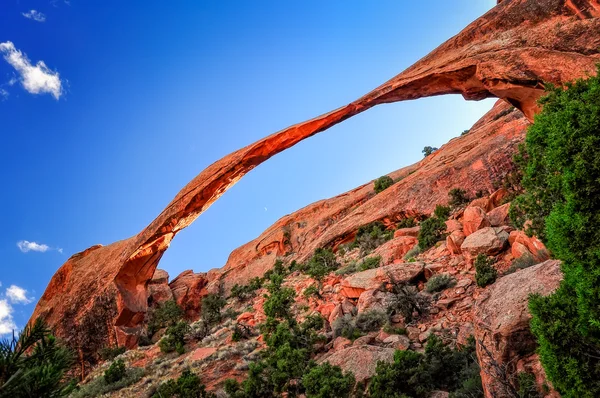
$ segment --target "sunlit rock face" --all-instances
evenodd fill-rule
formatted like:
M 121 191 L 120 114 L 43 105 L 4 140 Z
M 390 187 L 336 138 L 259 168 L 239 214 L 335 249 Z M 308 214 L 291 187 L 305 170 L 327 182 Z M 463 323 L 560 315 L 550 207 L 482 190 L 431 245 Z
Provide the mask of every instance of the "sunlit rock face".
M 336 110 L 278 132 L 222 158 L 203 171 L 182 190 L 154 221 L 136 236 L 104 246 L 95 246 L 71 257 L 55 274 L 37 305 L 32 318 L 43 317 L 61 338 L 73 334 L 73 325 L 81 324 L 98 298 L 103 297 L 114 303 L 116 310 L 108 312 L 106 322 L 114 327 L 114 333 L 107 333 L 106 340 L 129 346 L 134 346 L 147 309 L 148 295 L 147 287 L 165 250 L 178 232 L 189 225 L 230 187 L 251 170 L 274 155 L 305 139 L 376 105 L 436 95 L 460 93 L 467 99 L 478 100 L 489 97 L 501 98 L 523 112 L 512 111 L 506 104 L 499 104 L 475 126 L 468 135 L 452 141 L 439 151 L 419 163 L 393 173 L 392 177 L 403 180 L 375 197 L 370 183 L 332 199 L 318 202 L 280 220 L 256 240 L 234 251 L 224 268 L 204 275 L 207 292 L 221 285 L 226 289 L 253 276 L 258 276 L 271 266 L 275 257 L 290 253 L 299 260 L 305 259 L 317 247 L 337 244 L 350 239 L 358 226 L 373 220 L 388 220 L 428 212 L 438 203 L 446 199 L 448 190 L 456 186 L 469 189 L 491 189 L 493 182 L 507 170 L 516 143 L 522 139 L 525 127 L 538 109 L 536 104 L 545 83 L 561 84 L 593 72 L 600 57 L 600 3 L 592 0 L 505 0 L 411 67 L 361 98 Z

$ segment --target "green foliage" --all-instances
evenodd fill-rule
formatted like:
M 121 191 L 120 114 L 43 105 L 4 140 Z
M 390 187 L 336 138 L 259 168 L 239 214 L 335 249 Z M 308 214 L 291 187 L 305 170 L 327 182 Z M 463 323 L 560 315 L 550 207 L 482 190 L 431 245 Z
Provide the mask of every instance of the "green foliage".
M 528 268 L 536 264 L 536 262 L 534 258 L 531 254 L 527 253 L 524 254 L 518 258 L 513 260 L 510 267 L 507 271 L 506 273 L 508 274 L 513 273 L 519 270 Z
M 203 297 L 202 301 L 201 310 L 201 318 L 209 325 L 214 325 L 220 323 L 222 320 L 222 315 L 221 311 L 223 307 L 227 304 L 226 300 L 218 294 L 208 294 L 207 296 Z
M 380 256 L 376 256 L 374 257 L 369 257 L 364 259 L 360 265 L 360 270 L 363 271 L 376 268 L 380 265 L 381 261 L 381 257 Z
M 340 265 L 337 261 L 335 255 L 331 249 L 319 248 L 315 250 L 313 255 L 304 266 L 303 269 L 306 273 L 317 281 L 321 281 L 328 274 L 338 269 Z
M 366 333 L 379 330 L 387 323 L 389 319 L 386 313 L 381 311 L 373 310 L 369 310 L 360 313 L 356 319 L 356 326 L 361 332 Z
M 411 228 L 416 226 L 418 224 L 417 223 L 414 217 L 403 218 L 397 225 L 398 230 L 399 229 L 404 228 Z
M 497 277 L 497 272 L 493 265 L 495 263 L 495 259 L 487 256 L 483 254 L 479 254 L 476 259 L 474 263 L 476 272 L 475 279 L 476 277 L 476 282 L 479 287 L 484 287 L 494 283 Z
M 440 274 L 432 277 L 426 282 L 425 290 L 430 293 L 438 292 L 454 286 L 456 285 L 456 279 L 450 275 L 446 274 Z
M 232 335 L 232 341 L 237 342 L 239 341 L 248 339 L 251 335 L 251 331 L 249 327 L 243 324 L 236 323 Z
M 104 377 L 97 377 L 86 384 L 81 386 L 78 390 L 75 391 L 68 397 L 73 398 L 88 398 L 99 397 L 122 389 L 138 382 L 145 374 L 144 370 L 140 368 L 130 368 L 125 371 L 124 376 L 118 381 L 111 383 L 107 383 Z
M 236 284 L 232 287 L 231 291 L 230 296 L 235 298 L 242 302 L 246 301 L 256 295 L 256 291 L 262 287 L 263 282 L 260 278 L 256 277 L 252 279 L 247 285 L 242 285 Z
M 112 360 L 126 351 L 126 347 L 120 347 L 116 346 L 118 347 L 107 347 L 103 348 L 100 352 L 100 357 L 104 360 Z
M 369 224 L 359 227 L 354 241 L 351 245 L 351 249 L 356 247 L 360 248 L 361 256 L 364 256 L 372 251 L 384 243 L 393 238 L 394 231 L 386 230 L 385 226 L 380 222 L 374 222 Z
M 408 322 L 412 321 L 414 312 L 419 315 L 426 315 L 429 311 L 431 302 L 430 298 L 420 293 L 416 287 L 408 284 L 409 283 L 398 283 L 392 282 L 391 287 L 392 298 L 387 309 L 388 316 L 401 315 Z
M 471 130 L 464 130 L 461 134 L 461 136 L 467 135 L 470 131 Z
M 124 378 L 126 371 L 125 362 L 121 359 L 120 359 L 113 362 L 110 366 L 104 373 L 104 379 L 107 384 L 115 383 L 119 381 Z
M 352 373 L 343 373 L 339 366 L 333 366 L 326 362 L 321 365 L 312 367 L 309 372 L 303 376 L 302 381 L 305 388 L 305 393 L 307 398 L 329 398 L 333 397 L 340 398 L 349 398 L 355 383 L 355 379 Z
M 422 152 L 425 158 L 426 157 L 430 155 L 436 151 L 438 150 L 438 148 L 429 146 L 425 146 Z
M 600 397 L 600 78 L 596 76 L 567 85 L 565 89 L 548 87 L 548 95 L 540 100 L 543 110 L 529 129 L 519 162 L 522 167 L 525 193 L 511 203 L 510 217 L 518 228 L 528 222 L 528 233 L 535 234 L 543 240 L 556 258 L 560 259 L 565 277 L 559 289 L 553 294 L 545 298 L 536 296 L 529 302 L 532 315 L 532 330 L 538 340 L 540 357 L 548 378 L 563 397 Z
M 351 340 L 355 340 L 357 338 L 362 336 L 362 334 L 356 325 L 355 319 L 349 314 L 344 314 L 346 315 L 336 318 L 332 324 L 332 329 L 335 337 L 341 336 L 347 338 Z
M 439 241 L 445 239 L 446 223 L 447 217 L 440 217 L 436 214 L 444 215 L 445 212 L 443 207 L 437 206 L 435 215 L 421 222 L 421 228 L 418 235 L 419 247 L 422 252 L 434 246 Z
M 183 321 L 181 321 L 175 325 L 171 326 L 167 328 L 165 336 L 159 341 L 159 345 L 161 352 L 166 353 L 176 351 L 180 354 L 184 354 L 182 353 L 185 352 L 185 337 L 191 330 L 189 324 Z
M 312 285 L 310 286 L 304 290 L 303 295 L 307 299 L 314 296 L 315 297 L 320 297 L 320 294 L 318 286 L 314 285 Z
M 465 190 L 458 188 L 454 188 L 450 190 L 448 194 L 449 198 L 449 205 L 454 208 L 459 207 L 469 202 L 470 200 Z
M 434 216 L 440 219 L 447 220 L 450 215 L 451 211 L 450 207 L 447 206 L 437 205 L 434 211 Z
M 67 379 L 66 375 L 73 363 L 73 356 L 70 350 L 59 343 L 41 319 L 37 319 L 34 323 L 23 330 L 17 339 L 13 336 L 12 340 L 0 340 L 0 397 L 4 398 L 15 397 L 58 397 L 68 395 L 73 389 L 74 385 Z
M 148 336 L 151 336 L 159 330 L 166 327 L 172 326 L 182 319 L 184 314 L 182 309 L 178 306 L 174 300 L 168 300 L 161 304 L 155 309 L 150 311 L 148 315 L 149 317 L 147 329 Z
M 421 248 L 418 246 L 420 245 L 416 245 L 412 248 L 405 254 L 404 259 L 410 262 L 412 262 L 416 261 L 416 257 L 421 253 Z
M 536 381 L 534 373 L 523 372 L 519 372 L 518 377 L 518 382 L 519 386 L 518 395 L 519 398 L 542 398 L 542 396 L 538 390 Z
M 271 274 L 271 281 L 267 288 L 269 295 L 264 303 L 263 307 L 266 317 L 275 318 L 287 319 L 291 317 L 291 312 L 290 308 L 295 299 L 295 291 L 291 288 L 282 286 L 284 280 L 282 275 L 277 273 Z
M 448 391 L 455 397 L 484 397 L 480 379 L 478 379 L 479 367 L 475 355 L 475 344 L 472 338 L 467 346 L 460 348 L 451 348 L 434 335 L 429 338 L 424 355 L 411 351 L 396 351 L 393 363 L 379 362 L 369 388 L 370 398 L 395 398 L 408 397 L 423 398 L 428 397 L 431 391 L 436 390 Z
M 392 178 L 388 176 L 383 176 L 375 180 L 374 185 L 374 189 L 377 194 L 383 191 L 388 188 L 392 185 L 394 184 L 394 182 Z
M 172 379 L 160 385 L 152 398 L 216 398 L 215 394 L 206 391 L 206 389 L 199 377 L 188 369 L 185 369 L 177 380 Z

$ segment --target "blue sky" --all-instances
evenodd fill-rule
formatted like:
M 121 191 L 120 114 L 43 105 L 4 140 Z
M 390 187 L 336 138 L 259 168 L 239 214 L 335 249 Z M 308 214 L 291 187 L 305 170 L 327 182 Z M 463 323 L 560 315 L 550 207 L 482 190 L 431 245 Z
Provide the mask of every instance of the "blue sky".
M 72 254 L 98 243 L 107 244 L 136 234 L 148 224 L 189 180 L 218 158 L 278 130 L 346 104 L 399 73 L 491 8 L 496 0 L 434 0 L 417 2 L 340 0 L 266 1 L 161 1 L 3 0 L 0 6 L 0 125 L 3 144 L 0 148 L 3 221 L 0 231 L 0 283 L 0 334 L 24 325 L 54 272 Z M 187 268 L 202 271 L 222 266 L 233 249 L 254 238 L 277 219 L 319 199 L 331 197 L 420 159 L 424 145 L 439 146 L 469 127 L 490 108 L 494 101 L 466 102 L 459 96 L 445 96 L 377 107 L 300 144 L 253 170 L 176 239 L 160 264 L 173 277 Z

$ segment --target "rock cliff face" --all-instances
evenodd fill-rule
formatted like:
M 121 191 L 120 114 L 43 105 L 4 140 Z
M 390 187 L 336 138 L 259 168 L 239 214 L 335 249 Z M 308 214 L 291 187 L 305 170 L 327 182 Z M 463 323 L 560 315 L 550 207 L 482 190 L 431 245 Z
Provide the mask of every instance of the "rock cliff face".
M 136 236 L 105 246 L 95 246 L 73 256 L 57 271 L 35 309 L 33 318 L 43 317 L 61 338 L 68 336 L 73 325 L 85 319 L 96 298 L 105 296 L 115 300 L 117 315 L 106 321 L 116 329 L 107 338 L 128 346 L 135 346 L 140 324 L 147 309 L 148 285 L 164 252 L 176 234 L 191 223 L 229 188 L 249 171 L 269 158 L 303 140 L 376 105 L 442 94 L 460 93 L 467 99 L 476 100 L 494 96 L 502 99 L 524 112 L 513 112 L 505 105 L 499 104 L 465 137 L 452 141 L 441 150 L 419 163 L 392 174 L 394 178 L 403 180 L 375 198 L 369 184 L 330 200 L 319 202 L 281 220 L 258 239 L 236 250 L 222 270 L 196 276 L 190 287 L 197 295 L 203 290 L 210 291 L 222 285 L 226 288 L 260 274 L 271 265 L 273 258 L 291 251 L 296 259 L 303 260 L 317 247 L 336 245 L 350 239 L 358 226 L 374 220 L 386 221 L 429 212 L 435 204 L 445 199 L 450 188 L 460 186 L 470 190 L 491 189 L 493 182 L 507 171 L 514 146 L 522 136 L 527 122 L 537 110 L 535 101 L 542 94 L 544 82 L 559 84 L 592 72 L 600 57 L 600 4 L 594 0 L 504 0 L 500 4 L 408 69 L 361 98 L 339 109 L 280 131 L 221 159 L 203 171 L 185 187 L 153 222 Z

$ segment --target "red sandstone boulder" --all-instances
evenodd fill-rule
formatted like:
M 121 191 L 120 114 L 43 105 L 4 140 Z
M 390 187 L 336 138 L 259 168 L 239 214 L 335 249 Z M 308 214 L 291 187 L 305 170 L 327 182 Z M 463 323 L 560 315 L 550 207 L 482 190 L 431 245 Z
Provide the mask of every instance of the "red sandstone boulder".
M 414 227 L 397 229 L 394 233 L 394 238 L 405 237 L 418 237 L 418 235 L 420 231 L 420 226 L 416 226 Z
M 500 278 L 496 283 L 485 289 L 475 303 L 474 312 L 475 338 L 485 346 L 495 361 L 501 364 L 509 364 L 514 367 L 519 361 L 528 363 L 530 369 L 540 371 L 540 367 L 535 365 L 538 360 L 535 352 L 537 344 L 529 329 L 530 315 L 528 311 L 528 299 L 531 294 L 548 295 L 558 288 L 562 275 L 559 261 L 548 261 Z M 490 358 L 478 343 L 477 352 L 479 362 L 482 367 L 481 375 L 487 398 L 500 395 L 501 387 L 497 381 L 489 376 Z
M 509 218 L 508 214 L 510 206 L 510 202 L 501 206 L 495 208 L 487 213 L 487 217 L 492 227 L 497 227 L 505 225 L 509 222 Z
M 381 361 L 391 363 L 393 360 L 395 348 L 387 348 L 369 345 L 359 345 L 346 348 L 336 352 L 324 358 L 321 362 L 328 362 L 332 365 L 341 367 L 344 372 L 353 372 L 357 382 L 362 382 L 371 378 L 375 373 L 377 362 Z
M 417 238 L 410 236 L 400 236 L 385 243 L 376 249 L 369 257 L 380 256 L 382 260 L 382 265 L 386 265 L 403 259 L 406 253 L 412 249 L 418 242 Z
M 493 207 L 497 207 L 501 205 L 501 204 L 504 200 L 509 194 L 508 190 L 504 188 L 502 188 L 492 193 L 489 198 L 491 203 L 493 204 Z
M 461 246 L 462 252 L 470 254 L 471 256 L 475 256 L 479 254 L 494 255 L 500 253 L 505 248 L 508 243 L 509 234 L 499 228 L 488 227 L 479 230 L 472 234 L 466 237 Z
M 169 285 L 176 303 L 184 310 L 185 314 L 188 319 L 198 319 L 200 314 L 201 304 L 202 298 L 209 293 L 206 289 L 207 281 L 204 273 L 195 273 L 191 270 L 187 270 L 174 279 Z
M 481 207 L 477 206 L 470 206 L 465 209 L 463 217 L 463 231 L 466 237 L 481 229 L 490 226 L 490 222 L 487 218 L 487 214 Z
M 386 312 L 388 307 L 392 303 L 394 299 L 394 295 L 386 291 L 382 291 L 378 289 L 371 289 L 363 292 L 360 296 L 358 300 L 357 307 L 358 313 L 371 310 Z
M 529 237 L 522 231 L 511 231 L 509 238 L 509 242 L 513 247 L 517 243 L 525 246 L 528 250 L 533 256 L 535 260 L 539 262 L 547 260 L 550 258 L 550 254 L 548 250 L 545 246 L 540 240 L 535 237 Z M 517 251 L 522 251 L 521 247 L 514 250 Z
M 457 220 L 453 219 L 450 219 L 446 221 L 446 232 L 448 233 L 452 233 L 456 231 L 462 231 L 463 227 L 462 223 Z
M 411 263 L 404 263 L 394 264 L 356 273 L 343 280 L 341 284 L 342 290 L 342 294 L 349 298 L 359 298 L 364 291 L 371 289 L 378 289 L 382 286 L 393 281 L 398 282 L 408 282 L 413 280 L 423 273 L 424 269 L 424 263 L 420 262 L 415 262 Z
M 170 288 L 168 283 L 169 275 L 165 270 L 157 269 L 154 274 L 152 279 L 148 282 L 148 300 L 150 305 L 156 305 L 164 302 L 173 299 L 173 294 Z
M 449 251 L 453 254 L 458 255 L 462 253 L 461 246 L 465 239 L 464 233 L 460 230 L 456 230 L 446 237 L 446 246 Z
M 483 197 L 482 198 L 478 198 L 473 200 L 468 206 L 467 208 L 472 207 L 478 207 L 482 209 L 486 212 L 487 212 L 491 211 L 494 207 L 493 203 L 489 198 Z

